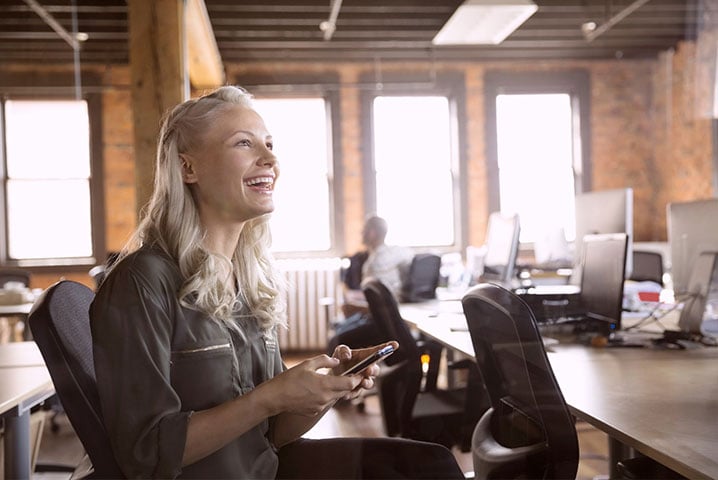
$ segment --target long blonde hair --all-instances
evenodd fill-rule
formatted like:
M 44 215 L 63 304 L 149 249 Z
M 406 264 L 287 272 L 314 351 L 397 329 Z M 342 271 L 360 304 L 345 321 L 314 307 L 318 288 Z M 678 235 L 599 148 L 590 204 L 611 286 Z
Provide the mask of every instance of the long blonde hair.
M 270 216 L 266 215 L 248 221 L 242 230 L 237 247 L 231 259 L 210 252 L 203 247 L 204 232 L 195 202 L 188 186 L 183 182 L 180 154 L 188 152 L 199 145 L 202 137 L 228 108 L 237 105 L 251 107 L 252 96 L 241 87 L 223 86 L 204 96 L 186 101 L 172 109 L 163 119 L 158 146 L 153 193 L 138 228 L 123 251 L 122 257 L 144 245 L 156 245 L 176 261 L 184 280 L 177 297 L 183 306 L 200 310 L 215 319 L 233 325 L 233 315 L 244 306 L 256 318 L 262 328 L 268 330 L 279 324 L 286 325 L 285 283 L 275 264 L 270 250 L 271 238 L 268 222 Z M 236 295 L 232 284 L 234 277 L 238 280 L 240 294 Z

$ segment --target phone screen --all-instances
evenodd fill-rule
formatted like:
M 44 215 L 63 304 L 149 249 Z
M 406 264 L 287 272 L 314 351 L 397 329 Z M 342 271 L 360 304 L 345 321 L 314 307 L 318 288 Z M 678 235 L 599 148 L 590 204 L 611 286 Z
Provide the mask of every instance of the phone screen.
M 388 345 L 378 350 L 368 357 L 351 366 L 341 374 L 344 375 L 350 375 L 358 373 L 362 371 L 370 366 L 374 363 L 386 357 L 395 351 L 393 345 Z

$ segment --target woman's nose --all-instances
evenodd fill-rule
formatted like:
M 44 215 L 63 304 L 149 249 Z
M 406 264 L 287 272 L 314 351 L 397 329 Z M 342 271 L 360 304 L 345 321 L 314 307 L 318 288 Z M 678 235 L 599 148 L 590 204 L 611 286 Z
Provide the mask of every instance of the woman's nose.
M 260 157 L 258 161 L 259 165 L 270 166 L 274 166 L 277 162 L 277 158 L 275 154 L 270 149 L 265 149 L 265 151 Z

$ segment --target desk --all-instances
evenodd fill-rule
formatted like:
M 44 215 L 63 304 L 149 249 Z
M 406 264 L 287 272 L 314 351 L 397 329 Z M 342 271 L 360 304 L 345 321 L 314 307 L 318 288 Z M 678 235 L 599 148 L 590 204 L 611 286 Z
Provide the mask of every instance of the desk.
M 573 414 L 607 433 L 611 439 L 633 448 L 691 479 L 718 479 L 718 348 L 707 348 L 680 350 L 667 350 L 616 348 L 601 349 L 569 344 L 558 344 L 549 350 L 548 357 L 567 403 Z M 424 305 L 401 305 L 402 315 L 423 333 L 464 354 L 473 357 L 474 353 L 469 333 L 452 327 L 459 323 L 456 313 L 437 313 L 437 304 L 428 303 Z
M 26 321 L 33 304 L 32 302 L 25 302 L 27 303 L 13 304 L 0 304 L 0 317 L 8 317 L 12 320 L 5 324 L 7 329 L 5 341 L 23 340 L 30 340 L 30 334 Z M 15 329 L 18 321 L 23 321 L 23 326 L 22 335 L 15 335 Z
M 35 342 L 21 342 L 0 345 L 0 416 L 4 421 L 4 479 L 31 478 L 30 428 L 30 409 L 54 394 L 53 384 Z

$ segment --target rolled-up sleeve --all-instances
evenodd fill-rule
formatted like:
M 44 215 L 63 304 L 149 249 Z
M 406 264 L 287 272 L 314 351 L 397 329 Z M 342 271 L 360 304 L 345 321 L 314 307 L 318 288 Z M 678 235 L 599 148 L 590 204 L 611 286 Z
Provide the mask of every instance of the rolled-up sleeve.
M 164 275 L 157 265 L 135 265 L 140 260 L 134 259 L 125 265 L 119 265 L 105 281 L 94 301 L 90 311 L 97 382 L 104 421 L 109 433 L 115 456 L 124 474 L 129 478 L 173 478 L 180 475 L 190 413 L 181 411 L 181 401 L 170 382 L 172 333 L 176 306 L 172 300 L 176 290 L 169 274 Z M 142 272 L 152 272 L 151 280 Z

